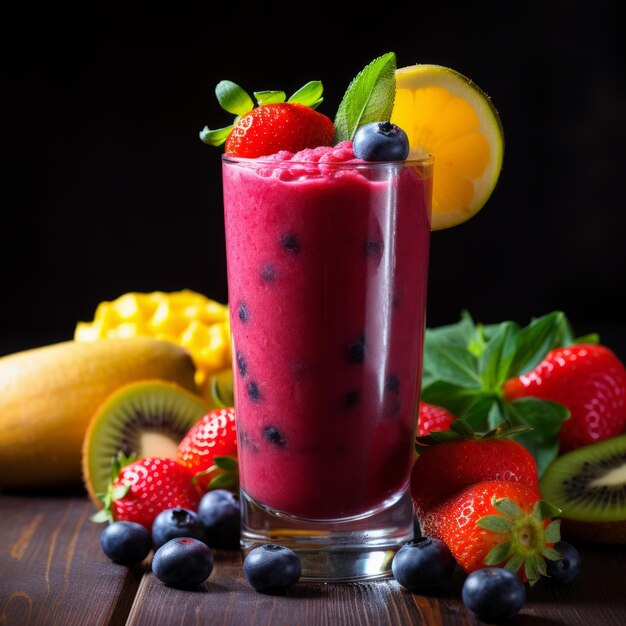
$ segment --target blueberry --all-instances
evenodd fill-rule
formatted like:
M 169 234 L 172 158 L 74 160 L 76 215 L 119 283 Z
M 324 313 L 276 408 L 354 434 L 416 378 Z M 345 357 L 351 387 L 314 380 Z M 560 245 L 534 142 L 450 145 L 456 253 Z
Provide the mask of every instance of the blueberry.
M 206 493 L 201 500 L 198 509 L 198 514 L 205 528 L 207 541 L 209 545 L 216 548 L 235 549 L 239 548 L 240 526 L 240 505 L 239 496 L 229 491 L 221 489 L 215 489 Z
M 363 335 L 349 343 L 346 347 L 345 354 L 347 360 L 352 363 L 358 364 L 363 363 L 364 359 L 365 349 L 365 339 L 364 335 Z
M 392 561 L 392 572 L 397 582 L 403 587 L 414 593 L 418 593 L 426 595 L 439 593 L 444 590 L 453 573 L 456 562 L 447 546 L 441 541 L 435 538 L 421 537 L 403 545 L 395 555 Z
M 295 255 L 300 251 L 301 245 L 299 240 L 297 236 L 291 233 L 286 233 L 281 236 L 281 247 L 290 253 Z
M 177 537 L 169 541 L 156 550 L 152 562 L 152 570 L 155 576 L 167 586 L 179 588 L 191 587 L 202 583 L 208 578 L 214 568 L 214 558 L 210 549 L 204 542 L 188 537 Z
M 100 544 L 105 555 L 115 563 L 129 566 L 137 564 L 144 560 L 152 549 L 152 540 L 147 529 L 138 523 L 126 521 L 118 521 L 110 524 L 103 530 L 100 536 Z
M 247 385 L 246 389 L 249 397 L 253 402 L 258 403 L 261 398 L 260 392 L 258 386 L 256 382 L 251 381 Z
M 175 537 L 189 537 L 204 541 L 206 538 L 204 528 L 198 515 L 193 511 L 179 507 L 163 510 L 155 517 L 152 527 L 152 539 L 156 549 Z
M 575 579 L 579 572 L 581 564 L 580 556 L 578 550 L 570 544 L 564 541 L 559 541 L 554 545 L 554 549 L 558 551 L 563 557 L 556 561 L 546 560 L 547 569 L 547 573 L 551 582 L 563 584 L 569 583 Z
M 358 389 L 354 389 L 347 392 L 344 397 L 344 406 L 347 410 L 353 408 L 358 405 L 360 401 L 361 395 L 360 391 Z
M 236 359 L 237 367 L 242 377 L 245 377 L 247 372 L 247 364 L 245 359 L 241 352 L 237 351 L 236 355 Z
M 253 588 L 260 592 L 270 594 L 282 594 L 298 581 L 301 575 L 301 563 L 299 557 L 292 551 L 285 547 L 273 544 L 264 544 L 250 551 L 246 557 L 243 564 L 244 575 Z
M 241 321 L 245 323 L 248 322 L 249 318 L 249 313 L 247 307 L 247 305 L 243 302 L 242 301 L 239 305 L 238 310 L 238 315 Z
M 409 142 L 406 133 L 396 125 L 389 122 L 374 122 L 360 127 L 354 136 L 353 145 L 354 154 L 356 158 L 368 161 L 401 161 L 406 159 L 409 153 Z
M 279 429 L 273 426 L 268 426 L 263 429 L 263 434 L 266 439 L 271 443 L 281 446 L 285 446 L 285 440 L 282 435 Z
M 488 622 L 498 622 L 508 620 L 514 617 L 524 605 L 526 598 L 526 593 L 524 585 L 520 580 L 517 575 L 503 568 L 494 567 L 477 570 L 469 574 L 463 585 L 462 592 L 462 598 L 465 605 L 478 619 Z
M 267 264 L 262 267 L 260 272 L 261 278 L 264 282 L 269 283 L 274 282 L 276 278 L 276 270 L 271 264 Z

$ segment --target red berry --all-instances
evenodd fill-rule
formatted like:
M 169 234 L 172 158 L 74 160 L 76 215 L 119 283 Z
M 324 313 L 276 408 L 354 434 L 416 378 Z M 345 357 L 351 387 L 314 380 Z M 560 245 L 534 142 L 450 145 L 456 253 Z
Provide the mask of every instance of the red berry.
M 237 464 L 237 446 L 235 408 L 231 407 L 216 409 L 203 416 L 188 432 L 178 446 L 177 459 L 194 477 L 194 483 L 202 494 L 212 487 L 234 488 L 238 485 Z
M 418 436 L 427 436 L 430 432 L 434 432 L 448 430 L 449 426 L 457 418 L 444 408 L 424 402 L 419 402 Z
M 126 493 L 116 499 L 114 495 L 110 506 L 115 521 L 129 521 L 139 523 L 150 531 L 155 517 L 163 510 L 179 507 L 196 511 L 199 501 L 199 495 L 193 487 L 188 471 L 178 463 L 171 459 L 154 457 L 148 457 L 123 466 L 113 484 L 113 493 L 122 490 Z
M 271 155 L 282 150 L 297 152 L 306 148 L 331 145 L 334 133 L 334 123 L 326 116 L 303 104 L 283 102 L 258 106 L 244 115 L 238 120 L 226 141 L 225 154 L 232 156 L 252 158 Z
M 505 481 L 523 484 L 532 490 L 536 496 L 540 496 L 536 463 L 530 452 L 519 443 L 511 439 L 464 439 L 438 443 L 423 448 L 413 467 L 411 477 L 411 489 L 417 517 L 421 518 L 438 503 L 464 488 L 475 483 L 491 480 Z
M 560 435 L 562 453 L 575 448 L 620 435 L 626 431 L 626 368 L 613 352 L 604 346 L 593 344 L 578 344 L 567 347 L 552 350 L 540 364 L 530 372 L 508 381 L 504 384 L 504 394 L 508 400 L 531 396 L 560 403 L 570 410 L 570 418 L 563 423 Z

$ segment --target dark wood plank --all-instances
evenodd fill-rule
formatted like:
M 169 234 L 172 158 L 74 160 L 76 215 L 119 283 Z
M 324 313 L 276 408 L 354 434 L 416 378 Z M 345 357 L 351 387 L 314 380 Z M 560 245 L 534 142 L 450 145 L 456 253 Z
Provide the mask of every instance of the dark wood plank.
M 100 550 L 99 537 L 102 526 L 90 522 L 88 517 L 96 509 L 82 495 L 60 498 L 40 496 L 35 497 L 0 495 L 0 624 L 10 626 L 73 626 L 92 626 L 125 624 L 143 572 L 142 568 L 130 569 L 108 562 Z

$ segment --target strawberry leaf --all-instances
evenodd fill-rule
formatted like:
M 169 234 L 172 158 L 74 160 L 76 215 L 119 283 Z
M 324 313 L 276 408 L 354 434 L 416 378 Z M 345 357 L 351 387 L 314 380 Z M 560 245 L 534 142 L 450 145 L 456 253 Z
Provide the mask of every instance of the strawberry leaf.
M 560 529 L 561 520 L 554 520 L 545 528 L 545 538 L 546 542 L 552 543 L 556 543 L 561 540 Z
M 475 523 L 482 528 L 493 532 L 504 533 L 509 533 L 513 526 L 513 522 L 509 519 L 498 515 L 489 515 L 481 518 Z
M 109 522 L 113 521 L 109 510 L 103 508 L 94 514 L 89 517 L 90 521 L 97 523 Z
M 531 587 L 539 580 L 542 575 L 546 577 L 547 573 L 546 565 L 544 559 L 536 555 L 531 555 L 524 561 L 524 572 Z
M 232 131 L 233 125 L 232 125 L 218 129 L 210 130 L 206 125 L 204 128 L 199 134 L 200 139 L 206 144 L 217 147 L 224 144 L 230 133 Z
M 560 560 L 562 557 L 561 553 L 560 553 L 556 550 L 554 548 L 544 547 L 542 551 L 543 556 L 549 560 L 556 561 Z
M 562 510 L 548 502 L 543 500 L 540 500 L 535 503 L 533 508 L 532 515 L 539 521 L 543 521 L 547 519 L 559 516 L 562 512 Z
M 111 493 L 111 497 L 112 501 L 123 499 L 127 494 L 130 489 L 130 485 L 121 485 L 114 488 Z
M 246 91 L 234 82 L 227 80 L 222 80 L 217 85 L 215 89 L 216 96 L 221 107 L 232 114 L 240 116 L 245 114 L 254 108 L 254 104 L 251 98 Z
M 495 545 L 490 551 L 484 559 L 484 564 L 488 566 L 492 566 L 500 564 L 513 555 L 514 547 L 511 542 L 506 542 Z
M 257 91 L 252 93 L 253 94 L 259 106 L 276 103 L 281 103 L 285 101 L 286 95 L 284 91 Z
M 311 108 L 316 109 L 323 100 L 322 93 L 323 95 L 323 86 L 321 81 L 309 81 L 309 82 L 292 94 L 287 101 L 291 103 L 297 103 L 302 104 Z
M 524 558 L 521 554 L 517 553 L 511 557 L 511 559 L 505 564 L 504 568 L 516 574 L 517 574 L 520 568 L 524 562 Z
M 345 140 L 352 140 L 359 127 L 368 123 L 390 120 L 395 96 L 395 80 L 396 58 L 395 53 L 390 52 L 375 59 L 360 72 L 356 76 L 350 84 L 340 103 L 334 122 L 335 131 L 334 142 L 338 143 Z
M 209 489 L 226 488 L 235 486 L 237 483 L 237 479 L 236 474 L 226 473 L 224 474 L 220 474 L 214 477 L 209 483 L 208 487 Z
M 496 498 L 495 495 L 492 499 L 492 504 L 497 511 L 506 517 L 512 520 L 520 519 L 525 516 L 523 512 L 520 508 L 511 498 Z

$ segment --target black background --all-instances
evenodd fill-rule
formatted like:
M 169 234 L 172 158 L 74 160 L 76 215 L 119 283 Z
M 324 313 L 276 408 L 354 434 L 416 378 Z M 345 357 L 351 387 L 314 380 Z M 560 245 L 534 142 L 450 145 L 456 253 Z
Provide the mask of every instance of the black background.
M 212 89 L 220 79 L 230 78 L 248 90 L 282 89 L 290 93 L 310 79 L 324 82 L 326 99 L 319 110 L 332 118 L 347 84 L 366 63 L 386 51 L 396 51 L 399 67 L 421 62 L 450 66 L 473 79 L 489 95 L 500 112 L 506 139 L 504 166 L 498 186 L 485 208 L 466 224 L 433 234 L 428 309 L 429 326 L 455 322 L 464 308 L 486 324 L 510 318 L 522 323 L 557 308 L 566 312 L 580 334 L 598 329 L 604 342 L 626 359 L 624 200 L 624 160 L 626 113 L 624 33 L 617 2 L 572 3 L 568 2 L 467 3 L 461 10 L 447 3 L 394 3 L 370 10 L 355 4 L 239 2 L 235 3 L 83 3 L 69 9 L 55 3 L 45 9 L 25 3 L 4 11 L 2 33 L 3 54 L 2 138 L 5 157 L 0 225 L 0 354 L 71 338 L 76 321 L 92 319 L 97 303 L 131 291 L 194 289 L 223 302 L 227 299 L 220 179 L 220 151 L 197 140 L 200 128 L 228 125 L 232 117 L 219 108 Z

